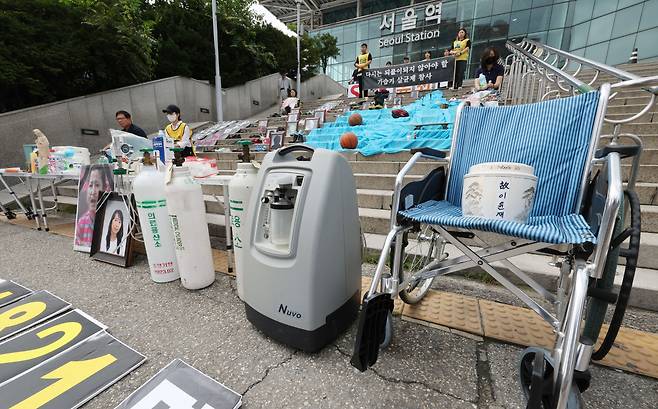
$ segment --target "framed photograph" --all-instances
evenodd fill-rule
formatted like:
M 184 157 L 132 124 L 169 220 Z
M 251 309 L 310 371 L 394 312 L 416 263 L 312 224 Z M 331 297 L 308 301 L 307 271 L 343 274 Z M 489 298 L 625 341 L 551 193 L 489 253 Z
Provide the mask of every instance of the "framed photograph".
M 113 191 L 114 187 L 113 183 L 112 166 L 108 164 L 104 165 L 95 164 L 84 166 L 81 170 L 78 188 L 78 198 L 76 214 L 76 223 L 74 237 L 74 250 L 89 253 L 91 249 L 96 212 L 99 197 L 102 193 Z
M 321 127 L 322 127 L 325 121 L 326 117 L 326 111 L 324 110 L 316 110 L 314 113 L 314 117 L 318 119 L 318 126 Z
M 305 124 L 304 129 L 307 133 L 308 132 L 314 129 L 318 128 L 318 124 L 319 120 L 318 118 L 307 118 Z
M 264 134 L 267 132 L 268 124 L 268 120 L 266 119 L 264 120 L 259 120 L 258 123 L 258 131 L 263 134 Z
M 105 193 L 100 197 L 94 225 L 94 232 L 91 247 L 91 255 L 94 259 L 123 267 L 131 266 L 133 259 L 133 241 L 132 234 L 135 227 L 134 222 L 137 216 L 132 211 L 135 207 L 133 198 L 113 192 Z
M 290 136 L 296 132 L 297 132 L 298 128 L 298 122 L 288 122 L 287 124 L 287 128 L 286 132 L 287 136 Z
M 284 132 L 282 131 L 275 131 L 270 133 L 270 150 L 274 150 L 278 149 L 283 146 L 284 136 Z

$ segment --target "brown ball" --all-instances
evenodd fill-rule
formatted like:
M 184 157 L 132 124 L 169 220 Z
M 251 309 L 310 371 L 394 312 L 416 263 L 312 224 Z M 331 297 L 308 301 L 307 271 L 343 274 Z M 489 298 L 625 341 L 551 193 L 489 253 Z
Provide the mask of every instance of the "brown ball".
M 363 121 L 362 117 L 361 115 L 357 113 L 352 113 L 348 119 L 348 122 L 350 126 L 355 126 L 362 125 Z
M 351 132 L 346 132 L 341 136 L 340 140 L 340 144 L 343 149 L 356 149 L 356 148 L 358 144 L 358 139 L 355 133 Z

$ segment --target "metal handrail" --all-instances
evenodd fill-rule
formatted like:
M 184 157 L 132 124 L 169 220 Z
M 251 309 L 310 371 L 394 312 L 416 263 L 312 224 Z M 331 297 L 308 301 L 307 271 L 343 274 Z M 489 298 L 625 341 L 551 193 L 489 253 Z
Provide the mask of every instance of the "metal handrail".
M 608 81 L 613 92 L 607 97 L 611 100 L 619 96 L 620 89 L 635 87 L 647 92 L 649 100 L 642 103 L 641 108 L 619 119 L 612 117 L 603 118 L 605 122 L 617 126 L 633 122 L 649 112 L 658 100 L 658 76 L 644 77 L 551 47 L 529 39 L 524 39 L 519 44 L 507 41 L 506 46 L 511 52 L 511 56 L 506 59 L 509 82 L 503 89 L 507 100 L 513 104 L 534 102 L 592 91 L 601 87 L 592 85 L 599 79 L 601 73 L 613 76 L 613 81 Z M 585 80 L 578 77 L 588 73 L 592 73 L 592 77 Z
M 558 76 L 570 83 L 572 87 L 583 92 L 587 92 L 593 90 L 588 85 L 575 77 L 567 73 L 537 57 L 523 47 L 511 42 L 507 42 L 507 47 L 516 51 L 526 57 L 526 59 L 536 64 Z
M 637 75 L 620 69 L 615 67 L 604 64 L 579 56 L 575 55 L 553 47 L 545 45 L 530 39 L 525 39 L 519 44 L 527 44 L 531 46 L 549 51 L 559 56 L 592 68 L 596 70 L 595 78 L 598 77 L 598 73 L 601 72 L 612 75 L 623 81 L 627 81 L 638 80 L 644 78 Z M 645 90 L 658 96 L 658 86 L 654 86 Z M 566 68 L 566 64 L 563 68 Z

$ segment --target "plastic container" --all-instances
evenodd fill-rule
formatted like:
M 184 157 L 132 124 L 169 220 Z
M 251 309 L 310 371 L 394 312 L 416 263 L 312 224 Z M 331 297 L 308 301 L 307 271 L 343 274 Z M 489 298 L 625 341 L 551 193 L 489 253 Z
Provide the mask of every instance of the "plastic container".
M 50 149 L 49 164 L 49 172 L 52 173 L 75 174 L 79 174 L 83 166 L 91 164 L 89 149 L 83 147 L 65 146 L 55 146 Z
M 275 245 L 289 247 L 291 238 L 291 228 L 293 220 L 294 208 L 293 203 L 287 202 L 273 202 L 270 206 L 270 216 L 271 242 Z
M 478 78 L 478 82 L 480 90 L 481 89 L 485 89 L 487 85 L 487 81 L 485 76 L 484 74 L 480 74 Z
M 183 166 L 189 168 L 192 177 L 197 178 L 203 178 L 215 175 L 218 173 L 215 159 L 192 157 L 187 157 Z
M 177 263 L 174 245 L 174 237 L 167 208 L 165 192 L 164 174 L 151 165 L 145 164 L 142 170 L 133 181 L 133 188 L 149 264 L 151 278 L 154 282 L 161 283 L 177 280 L 180 276 Z
M 464 177 L 462 196 L 462 212 L 464 216 L 471 216 L 489 219 L 514 221 L 520 223 L 527 223 L 533 204 L 536 190 L 537 178 L 534 174 L 534 167 L 520 163 L 502 162 L 491 162 L 472 166 Z
M 165 186 L 166 201 L 174 237 L 174 245 L 182 286 L 191 290 L 204 288 L 212 284 L 215 279 L 215 274 L 204 201 L 201 187 L 192 177 L 189 168 L 175 165 L 170 181 Z

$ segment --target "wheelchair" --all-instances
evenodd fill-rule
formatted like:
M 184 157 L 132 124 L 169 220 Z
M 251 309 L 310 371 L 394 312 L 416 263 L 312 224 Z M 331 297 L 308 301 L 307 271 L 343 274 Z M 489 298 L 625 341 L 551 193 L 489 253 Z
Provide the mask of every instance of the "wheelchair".
M 499 107 L 471 107 L 462 102 L 456 113 L 450 153 L 424 148 L 412 151 L 413 155 L 396 177 L 390 225 L 371 285 L 364 297 L 351 364 L 362 372 L 375 364 L 380 350 L 391 339 L 393 300 L 397 296 L 408 305 L 418 303 L 427 293 L 437 277 L 476 267 L 482 269 L 515 295 L 551 326 L 556 336 L 553 351 L 531 346 L 522 353 L 519 368 L 520 383 L 529 408 L 573 409 L 582 407 L 580 394 L 590 385 L 589 362 L 602 359 L 612 347 L 627 306 L 637 263 L 640 239 L 640 203 L 631 183 L 624 192 L 620 160 L 634 157 L 634 172 L 639 164 L 641 144 L 620 145 L 615 142 L 597 150 L 612 85 L 604 84 L 600 89 L 576 96 L 531 104 Z M 538 182 L 533 206 L 527 223 L 462 216 L 461 199 L 464 176 L 471 166 L 486 162 L 516 162 L 533 166 Z M 552 255 L 559 273 L 556 292 L 550 292 L 508 258 L 531 252 Z M 403 185 L 404 177 L 421 158 L 437 162 L 437 167 L 422 179 Z M 626 259 L 623 281 L 618 292 L 612 289 L 619 256 Z M 600 346 L 596 347 L 609 304 L 615 305 L 612 320 Z M 521 288 L 494 267 L 495 261 L 528 286 Z M 451 257 L 444 250 L 448 242 L 464 254 Z M 531 290 L 547 302 L 541 304 L 528 294 Z M 505 241 L 491 242 L 491 233 Z

